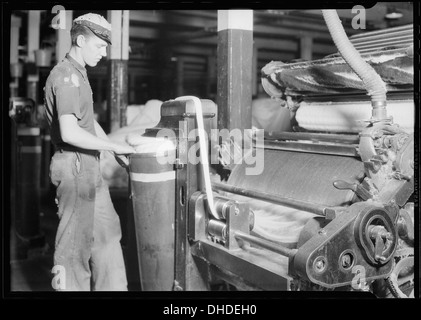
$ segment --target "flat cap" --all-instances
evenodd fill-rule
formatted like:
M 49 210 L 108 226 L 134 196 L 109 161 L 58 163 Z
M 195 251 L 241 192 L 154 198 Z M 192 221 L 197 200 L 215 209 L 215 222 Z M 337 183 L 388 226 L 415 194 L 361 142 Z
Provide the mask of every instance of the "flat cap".
M 111 45 L 111 25 L 105 18 L 98 14 L 89 13 L 84 15 L 80 16 L 73 20 L 73 24 L 77 24 L 85 26 L 91 30 L 94 34 L 105 41 Z

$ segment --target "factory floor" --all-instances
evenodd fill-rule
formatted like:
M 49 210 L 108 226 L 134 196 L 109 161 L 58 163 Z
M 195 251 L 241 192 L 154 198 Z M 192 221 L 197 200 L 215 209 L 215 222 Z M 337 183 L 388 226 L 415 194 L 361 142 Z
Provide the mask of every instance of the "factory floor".
M 41 193 L 40 202 L 39 229 L 39 235 L 35 237 L 29 242 L 18 237 L 12 225 L 10 236 L 10 292 L 53 291 L 51 284 L 53 275 L 51 272 L 53 265 L 53 253 L 56 230 L 58 223 L 53 189 L 45 192 Z M 127 204 L 127 199 L 122 191 L 114 192 L 110 189 L 113 202 L 120 217 L 123 234 L 122 243 L 123 253 L 125 257 L 129 291 L 136 291 L 140 290 L 139 278 L 137 272 L 137 258 L 135 249 L 133 245 L 133 231 L 128 233 L 128 226 L 131 225 L 128 217 L 126 208 Z
M 52 291 L 51 282 L 51 270 L 53 263 L 53 253 L 55 232 L 58 222 L 54 207 L 50 203 L 54 204 L 54 198 L 51 191 L 42 195 L 40 201 L 40 211 L 39 220 L 40 226 L 37 241 L 29 242 L 18 237 L 13 226 L 10 233 L 10 289 L 12 292 L 17 291 Z M 12 204 L 12 211 L 14 210 Z

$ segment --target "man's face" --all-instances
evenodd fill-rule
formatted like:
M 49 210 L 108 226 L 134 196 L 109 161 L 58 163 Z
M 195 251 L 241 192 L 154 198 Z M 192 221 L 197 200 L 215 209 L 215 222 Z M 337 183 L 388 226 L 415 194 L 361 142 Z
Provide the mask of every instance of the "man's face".
M 92 67 L 96 66 L 99 61 L 104 57 L 107 55 L 106 52 L 107 42 L 96 36 L 91 36 L 93 37 L 84 37 L 85 39 L 84 44 L 82 48 L 82 55 L 84 60 L 86 64 Z

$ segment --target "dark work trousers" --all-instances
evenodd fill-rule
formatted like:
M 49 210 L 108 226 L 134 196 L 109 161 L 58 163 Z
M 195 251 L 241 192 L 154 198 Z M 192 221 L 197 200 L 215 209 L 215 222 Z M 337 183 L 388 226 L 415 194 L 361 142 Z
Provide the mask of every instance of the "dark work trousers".
M 57 187 L 56 198 L 59 221 L 55 242 L 54 267 L 58 266 L 65 275 L 58 284 L 51 282 L 57 291 L 127 291 L 126 273 L 121 245 L 121 227 L 119 218 L 114 208 L 109 192 L 108 185 L 104 182 L 100 171 L 99 156 L 72 151 L 58 150 L 53 155 L 50 167 L 50 176 L 52 183 Z

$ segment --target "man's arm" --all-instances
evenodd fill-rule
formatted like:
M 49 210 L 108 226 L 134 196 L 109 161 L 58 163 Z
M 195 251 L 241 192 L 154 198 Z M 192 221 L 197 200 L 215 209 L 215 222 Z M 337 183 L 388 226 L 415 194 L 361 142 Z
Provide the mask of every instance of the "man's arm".
M 94 150 L 107 150 L 112 151 L 117 154 L 128 154 L 136 152 L 133 148 L 127 145 L 119 144 L 109 140 L 105 133 L 101 128 L 102 133 L 98 136 L 93 135 L 80 127 L 77 122 L 77 118 L 72 114 L 66 114 L 59 117 L 61 138 L 64 142 L 77 147 L 85 149 Z M 98 135 L 97 129 L 97 125 L 100 127 L 98 123 L 95 127 L 96 132 Z
M 108 136 L 96 120 L 94 120 L 95 130 L 97 136 L 106 140 L 110 141 L 110 140 Z M 116 160 L 120 165 L 121 166 L 127 170 L 128 169 L 129 163 L 128 159 L 123 155 L 119 155 L 115 153 L 113 154 Z
M 97 136 L 106 140 L 110 140 L 108 136 L 100 125 L 95 119 L 94 121 L 95 131 Z

